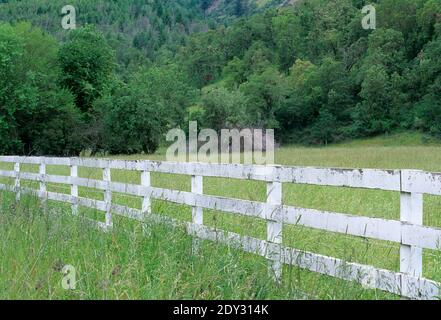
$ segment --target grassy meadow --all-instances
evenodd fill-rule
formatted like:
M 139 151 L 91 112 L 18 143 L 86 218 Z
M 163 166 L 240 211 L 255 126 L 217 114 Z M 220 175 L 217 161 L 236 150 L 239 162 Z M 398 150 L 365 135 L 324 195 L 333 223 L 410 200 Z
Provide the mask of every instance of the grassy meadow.
M 395 299 L 399 297 L 379 291 L 363 289 L 360 285 L 320 275 L 293 267 L 285 266 L 282 284 L 277 285 L 268 277 L 265 259 L 216 244 L 203 242 L 199 255 L 191 255 L 192 241 L 182 230 L 158 225 L 152 226 L 149 235 L 145 237 L 139 224 L 122 217 L 114 216 L 115 230 L 109 234 L 102 233 L 86 225 L 83 220 L 69 215 L 70 205 L 49 201 L 46 208 L 42 208 L 37 199 L 26 196 L 17 204 L 12 193 L 2 192 L 0 196 L 0 244 L 1 248 L 0 271 L 0 298 L 7 299 L 213 299 Z M 288 146 L 276 150 L 276 164 L 310 166 L 397 169 L 402 168 L 441 171 L 441 143 L 414 133 L 404 133 L 319 148 Z M 283 184 L 283 200 L 285 204 L 352 214 L 399 220 L 399 193 L 395 192 L 289 184 Z M 320 231 L 298 226 L 284 226 L 284 245 L 360 263 L 399 271 L 399 244 Z M 204 178 L 204 193 L 265 202 L 266 184 L 261 182 L 214 178 Z M 266 239 L 266 224 L 264 220 L 208 210 L 204 210 L 204 221 L 206 225 L 262 239 Z M 190 176 L 152 174 L 152 185 L 178 190 L 190 191 Z M 191 208 L 154 200 L 153 212 L 187 221 L 191 221 Z M 424 250 L 423 276 L 441 282 L 441 255 L 436 251 Z M 425 196 L 424 225 L 441 227 L 441 197 Z M 60 267 L 66 264 L 76 266 L 78 279 L 76 291 L 62 290 Z M 112 169 L 112 181 L 140 183 L 140 173 Z M 141 199 L 113 193 L 113 202 L 135 208 L 141 208 Z M 79 187 L 80 196 L 103 200 L 103 192 Z M 101 170 L 80 168 L 78 176 L 101 179 Z M 117 158 L 165 160 L 165 149 L 152 156 L 122 156 Z M 47 166 L 48 174 L 69 175 L 69 167 Z M 79 213 L 104 221 L 104 213 L 82 208 Z M 50 184 L 47 191 L 70 193 L 69 186 Z M 36 165 L 22 165 L 22 171 L 39 172 Z M 12 164 L 0 163 L 0 169 L 12 170 Z M 22 186 L 38 188 L 38 183 L 22 182 Z M 11 179 L 1 178 L 0 183 L 12 183 Z

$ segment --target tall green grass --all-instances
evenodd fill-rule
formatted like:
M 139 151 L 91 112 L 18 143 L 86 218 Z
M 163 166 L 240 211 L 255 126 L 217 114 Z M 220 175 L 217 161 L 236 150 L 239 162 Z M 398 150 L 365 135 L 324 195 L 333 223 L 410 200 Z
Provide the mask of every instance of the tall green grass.
M 164 226 L 154 226 L 151 237 L 143 237 L 139 223 L 115 216 L 115 232 L 105 234 L 87 226 L 82 220 L 69 215 L 70 209 L 68 205 L 50 202 L 47 211 L 41 209 L 38 200 L 26 197 L 16 204 L 12 194 L 3 192 L 0 196 L 0 232 L 2 251 L 0 263 L 0 298 L 11 298 L 154 299 L 161 298 L 228 299 L 232 298 L 287 299 L 309 298 L 320 299 L 395 299 L 399 297 L 379 291 L 366 290 L 356 283 L 340 280 L 285 265 L 282 284 L 277 285 L 268 277 L 266 259 L 231 249 L 226 246 L 203 242 L 200 255 L 191 255 L 191 239 L 180 229 L 170 229 Z M 404 137 L 396 136 L 345 144 L 324 148 L 284 147 L 276 152 L 276 162 L 280 164 L 370 168 L 403 168 L 441 171 L 441 148 L 435 143 L 416 143 L 424 137 L 408 134 Z M 285 204 L 352 214 L 390 219 L 399 219 L 399 193 L 383 191 L 290 184 L 283 184 L 283 200 Z M 285 226 L 283 236 L 284 245 L 395 271 L 399 271 L 399 244 L 344 235 L 296 226 Z M 204 193 L 229 197 L 259 201 L 266 201 L 266 184 L 261 182 L 214 178 L 204 178 Z M 266 239 L 266 224 L 263 220 L 204 209 L 204 223 L 209 226 L 263 239 Z M 166 174 L 152 174 L 152 186 L 190 191 L 190 177 Z M 158 214 L 169 216 L 185 221 L 191 221 L 191 208 L 160 201 L 153 201 L 153 211 Z M 424 196 L 424 225 L 441 227 L 441 197 Z M 72 293 L 62 290 L 60 284 L 61 275 L 53 266 L 68 263 L 77 268 L 79 275 L 78 289 Z M 441 281 L 441 257 L 438 251 L 424 250 L 423 275 L 428 278 Z M 112 169 L 112 181 L 140 183 L 140 173 Z M 113 202 L 140 209 L 142 199 L 113 193 Z M 80 177 L 102 179 L 102 171 L 95 169 L 79 168 Z M 103 200 L 102 191 L 80 188 L 80 196 Z M 69 175 L 69 167 L 48 166 L 47 171 L 52 174 Z M 83 208 L 79 214 L 104 221 L 104 214 Z M 143 155 L 118 158 L 164 160 L 164 153 L 162 149 L 156 155 L 147 157 Z M 47 190 L 69 194 L 69 186 L 50 184 Z M 38 166 L 24 165 L 21 170 L 38 173 Z M 0 164 L 1 169 L 13 170 L 11 164 Z M 23 183 L 23 186 L 38 188 L 38 183 Z M 11 179 L 1 179 L 0 183 L 12 183 Z M 405 145 L 393 145 L 395 140 Z
M 140 225 L 121 220 L 117 221 L 118 227 L 110 234 L 96 229 L 79 217 L 70 216 L 68 209 L 52 203 L 42 206 L 37 199 L 26 196 L 17 204 L 12 193 L 1 192 L 0 197 L 0 227 L 2 256 L 0 260 L 0 299 L 305 299 L 315 297 L 314 292 L 303 292 L 297 287 L 302 278 L 295 268 L 286 268 L 284 282 L 277 286 L 267 274 L 267 263 L 265 259 L 210 242 L 202 242 L 198 254 L 192 254 L 192 239 L 181 229 L 155 224 L 150 226 L 149 236 L 144 234 Z M 366 296 L 362 290 L 353 284 L 341 282 L 337 285 L 329 278 L 328 282 L 321 280 L 316 283 L 323 298 L 354 298 Z M 64 290 L 61 285 L 63 265 L 75 266 L 77 281 L 75 290 Z

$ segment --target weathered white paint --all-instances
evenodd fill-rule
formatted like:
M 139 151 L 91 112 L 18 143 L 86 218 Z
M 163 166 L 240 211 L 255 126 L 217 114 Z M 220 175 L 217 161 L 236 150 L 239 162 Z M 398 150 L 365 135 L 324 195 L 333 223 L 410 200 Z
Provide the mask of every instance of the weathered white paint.
M 142 214 L 142 226 L 143 234 L 146 236 L 150 236 L 151 234 L 150 228 L 146 222 L 145 222 L 148 216 L 152 213 L 151 202 L 151 197 L 146 192 L 142 198 L 141 210 Z M 147 171 L 143 170 L 142 172 L 141 170 L 141 185 L 144 187 L 150 187 L 151 185 L 151 176 L 149 171 Z
M 16 201 L 19 201 L 21 196 L 20 189 L 20 163 L 15 163 L 14 166 L 15 181 L 14 184 L 14 190 L 16 194 Z
M 74 179 L 68 179 L 71 180 L 71 195 L 74 200 L 74 202 L 72 205 L 72 214 L 77 215 L 78 213 L 78 187 L 74 181 L 76 180 Z M 71 164 L 70 169 L 70 177 L 68 178 L 77 178 L 78 176 L 78 166 L 73 164 Z
M 151 200 L 150 196 L 145 195 L 143 198 L 142 203 L 142 212 L 144 216 L 151 214 Z M 149 171 L 142 171 L 141 174 L 141 185 L 145 187 L 150 187 L 151 185 L 151 176 Z
M 412 223 L 416 225 L 423 225 L 423 195 L 420 193 L 415 193 L 401 192 L 400 202 L 401 206 L 400 215 L 401 221 Z M 408 274 L 417 277 L 422 277 L 422 264 L 423 260 L 421 247 L 407 245 L 405 244 L 401 244 L 400 249 L 400 271 L 404 274 Z M 407 283 L 402 283 L 402 290 L 403 296 L 408 296 L 407 292 L 409 289 Z M 402 234 L 408 230 L 402 229 Z
M 109 231 L 113 226 L 111 207 L 112 205 L 112 193 L 110 185 L 111 183 L 111 170 L 110 168 L 107 164 L 103 169 L 103 180 L 105 184 L 104 200 L 106 209 L 105 223 L 106 227 Z
M 107 186 L 108 186 L 108 182 L 105 182 L 100 180 L 96 180 L 85 178 L 77 177 L 79 178 L 70 178 L 72 179 L 72 183 L 75 183 L 77 186 L 89 188 L 93 189 L 106 190 Z
M 294 207 L 287 206 L 283 206 L 282 211 L 284 218 L 284 223 L 289 224 L 296 225 L 350 235 L 376 239 L 401 243 L 401 233 L 402 225 L 400 221 L 390 220 L 345 214 L 341 213 L 328 212 L 319 210 Z
M 402 170 L 402 191 L 412 193 L 420 193 L 434 195 L 441 195 L 441 173 L 431 173 L 422 171 L 414 170 Z
M 202 195 L 203 191 L 203 177 L 201 176 L 192 176 L 191 181 L 191 190 L 193 194 Z M 203 223 L 203 209 L 201 206 L 197 205 L 195 200 L 195 202 L 192 211 L 192 220 L 194 224 L 197 224 L 202 225 Z
M 356 281 L 369 288 L 376 288 L 415 299 L 433 299 L 439 296 L 438 283 L 422 278 L 422 248 L 440 249 L 441 229 L 422 225 L 423 209 L 422 194 L 441 195 L 441 174 L 410 170 L 366 170 L 237 165 L 223 164 L 185 163 L 69 158 L 51 158 L 0 156 L 0 162 L 14 163 L 14 171 L 0 170 L 0 176 L 14 178 L 14 186 L 0 184 L 0 190 L 4 190 L 35 195 L 44 199 L 72 203 L 72 212 L 77 212 L 78 205 L 106 212 L 106 222 L 90 221 L 98 228 L 108 231 L 112 228 L 112 212 L 123 216 L 141 221 L 149 220 L 177 226 L 184 225 L 189 233 L 199 238 L 220 242 L 268 258 L 273 275 L 280 279 L 282 262 L 312 271 L 352 281 Z M 282 233 L 283 223 L 292 224 L 339 233 L 401 243 L 401 256 L 400 273 L 343 261 L 338 259 L 282 246 Z M 401 192 L 401 221 L 365 217 L 282 205 L 282 183 L 295 183 L 342 187 L 377 189 Z M 203 195 L 203 176 L 267 181 L 267 203 Z M 268 227 L 266 241 L 210 228 L 203 225 L 203 208 L 266 219 Z M 151 198 L 193 206 L 193 218 L 190 224 L 170 218 L 156 215 L 151 212 Z M 150 172 L 184 174 L 192 176 L 192 191 L 188 192 L 151 187 Z M 141 185 L 111 182 L 111 169 L 141 171 Z M 112 204 L 112 191 L 142 197 L 142 210 Z M 103 169 L 103 181 L 78 177 L 78 167 L 90 167 Z M 104 190 L 104 201 L 78 197 L 78 186 Z M 70 176 L 46 175 L 46 165 L 70 166 Z M 46 183 L 70 184 L 70 194 L 47 192 Z M 39 173 L 20 172 L 21 163 L 39 164 Z M 40 181 L 39 190 L 20 187 L 20 180 Z
M 351 263 L 335 258 L 282 246 L 282 259 L 284 263 L 322 274 L 350 281 L 355 281 L 361 283 L 367 283 L 378 289 L 401 295 L 401 283 L 405 283 L 410 289 L 406 292 L 409 298 L 418 299 L 438 299 L 440 292 L 436 282 L 391 271 L 372 267 L 355 263 Z M 245 251 L 263 256 L 268 258 L 267 254 L 269 251 L 267 247 L 273 245 L 266 241 L 221 230 L 214 229 L 204 226 L 198 226 L 187 224 L 187 228 L 191 234 L 203 239 L 220 242 Z
M 104 201 L 96 200 L 80 197 L 78 199 L 78 204 L 81 206 L 90 208 L 105 212 L 107 211 L 107 206 L 105 202 Z
M 266 206 L 266 211 L 265 215 L 267 218 L 267 241 L 273 245 L 269 249 L 268 255 L 270 262 L 270 273 L 277 281 L 281 281 L 282 271 L 281 251 L 282 237 L 283 221 L 280 216 L 281 215 L 276 215 L 271 211 L 271 205 L 277 206 L 282 206 L 282 183 L 278 182 L 267 182 L 267 202 L 270 206 Z
M 199 175 L 193 175 L 191 178 L 191 190 L 192 194 L 197 195 L 202 195 L 203 193 L 203 177 Z M 194 204 L 192 208 L 192 223 L 195 225 L 203 225 L 203 208 L 200 206 L 196 205 L 196 201 L 194 201 Z M 193 253 L 197 253 L 199 249 L 199 242 L 196 237 L 193 240 Z M 194 196 L 192 195 L 188 195 L 189 198 Z
M 309 209 L 286 206 L 267 205 L 263 203 L 245 200 L 225 198 L 219 196 L 199 195 L 188 192 L 127 184 L 110 182 L 110 191 L 142 197 L 148 197 L 187 205 L 228 212 L 266 219 L 272 219 L 272 216 L 282 214 L 284 223 L 304 226 L 312 228 L 382 240 L 390 241 L 432 249 L 440 249 L 441 230 L 433 227 L 424 227 L 398 221 L 367 217 Z M 46 182 L 73 184 L 95 189 L 106 190 L 107 184 L 103 181 L 91 179 L 46 175 Z M 22 172 L 22 179 L 39 181 L 43 177 L 38 174 Z M 0 176 L 13 176 L 14 172 L 0 172 Z M 406 232 L 401 232 L 402 228 L 406 228 Z M 267 212 L 272 215 L 266 216 Z
M 47 165 L 64 165 L 68 166 L 72 164 L 83 167 L 103 168 L 143 171 L 189 175 L 198 175 L 208 177 L 216 177 L 242 179 L 248 179 L 272 182 L 287 182 L 333 186 L 389 190 L 394 191 L 400 191 L 400 170 L 382 170 L 368 169 L 360 170 L 354 169 L 301 167 L 273 166 L 269 167 L 265 166 L 233 164 L 189 163 L 171 162 L 145 161 L 105 160 L 107 159 L 59 158 L 46 158 Z M 20 157 L 0 156 L 0 162 L 15 162 L 36 164 L 40 164 L 40 158 L 36 157 Z
M 74 202 L 74 200 L 72 196 L 67 194 L 63 194 L 51 192 L 47 192 L 47 196 L 46 194 L 47 199 L 52 200 L 63 202 L 72 203 Z
M 112 204 L 112 211 L 122 216 L 132 219 L 137 220 L 141 222 L 145 222 L 151 214 L 151 212 L 149 215 L 145 215 L 145 212 L 141 210 L 115 204 Z
M 47 199 L 46 180 L 47 180 L 46 173 L 46 160 L 45 158 L 41 158 L 41 161 L 39 165 L 40 185 L 39 191 L 40 191 L 39 195 L 43 202 Z
M 12 178 L 15 178 L 16 176 L 16 172 L 12 171 L 8 171 L 0 170 L 0 176 Z
M 23 157 L 13 156 L 0 156 L 0 162 L 11 163 L 13 163 L 20 162 L 20 159 Z
M 9 156 L 0 156 L 0 162 L 16 162 L 24 164 L 41 164 L 43 158 L 44 160 L 45 158 L 45 163 L 48 165 L 66 165 L 66 166 L 70 165 L 70 158 L 66 158 L 44 157 L 31 157 Z
M 402 236 L 402 243 L 413 246 L 417 246 L 423 248 L 429 249 L 440 250 L 441 248 L 441 229 L 433 227 L 422 226 L 410 224 L 403 223 L 402 228 L 403 229 Z

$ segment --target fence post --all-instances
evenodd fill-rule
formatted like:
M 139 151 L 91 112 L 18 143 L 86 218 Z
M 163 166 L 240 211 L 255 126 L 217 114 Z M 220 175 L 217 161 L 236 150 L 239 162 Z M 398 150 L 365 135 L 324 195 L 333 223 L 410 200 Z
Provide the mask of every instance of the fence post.
M 45 159 L 43 156 L 40 161 L 41 161 L 39 166 L 40 182 L 39 194 L 41 201 L 43 204 L 44 205 L 46 204 L 47 196 L 46 179 L 45 174 L 46 176 L 46 166 Z
M 412 193 L 401 191 L 400 204 L 400 217 L 401 221 L 419 225 L 423 225 L 423 194 L 417 193 Z M 400 248 L 400 272 L 411 276 L 422 277 L 422 248 L 402 244 Z M 401 288 L 402 296 L 408 296 L 408 283 L 402 279 Z M 401 173 L 402 177 L 401 178 L 403 182 L 407 177 L 402 176 L 405 174 L 412 174 L 409 171 L 405 173 Z
M 70 173 L 71 181 L 71 194 L 73 202 L 72 207 L 72 214 L 77 216 L 78 212 L 78 187 L 75 180 L 78 176 L 78 166 L 75 164 L 73 159 L 71 159 Z
M 191 192 L 195 194 L 203 194 L 203 177 L 201 176 L 192 176 L 191 181 Z M 203 225 L 203 209 L 202 207 L 194 206 L 192 209 L 192 221 L 193 225 Z M 195 236 L 193 239 L 193 253 L 197 253 L 199 249 L 199 241 Z
M 14 164 L 15 179 L 14 190 L 16 194 L 16 201 L 20 201 L 21 196 L 20 191 L 20 163 L 18 162 Z
M 270 276 L 274 278 L 278 282 L 281 280 L 282 274 L 281 247 L 282 243 L 282 234 L 283 224 L 277 212 L 271 212 L 267 211 L 266 217 L 267 221 L 267 239 L 268 243 L 267 254 L 269 261 L 269 270 Z M 268 208 L 271 209 L 274 205 L 278 206 L 282 204 L 282 182 L 267 182 L 267 200 Z
M 142 200 L 142 207 L 141 211 L 142 215 L 142 229 L 145 234 L 149 234 L 149 231 L 146 225 L 146 220 L 147 216 L 151 214 L 151 200 L 150 195 L 145 195 Z M 151 185 L 151 176 L 149 171 L 142 170 L 141 175 L 141 185 L 146 187 L 150 187 Z
M 107 162 L 106 160 L 106 166 L 103 170 L 103 181 L 107 183 L 106 188 L 104 194 L 104 200 L 106 208 L 106 212 L 105 221 L 106 230 L 111 230 L 113 227 L 112 215 L 111 211 L 112 201 L 112 194 L 110 189 L 111 175 L 111 171 L 108 160 Z

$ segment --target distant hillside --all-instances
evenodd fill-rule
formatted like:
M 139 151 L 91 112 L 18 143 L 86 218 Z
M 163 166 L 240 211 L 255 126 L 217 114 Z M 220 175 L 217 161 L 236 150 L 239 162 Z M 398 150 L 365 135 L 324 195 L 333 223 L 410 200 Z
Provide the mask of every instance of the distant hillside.
M 211 128 L 218 132 L 225 128 L 258 128 L 275 129 L 277 140 L 283 143 L 301 143 L 321 145 L 412 130 L 441 138 L 441 2 L 437 0 L 376 0 L 377 28 L 367 30 L 362 27 L 364 0 L 269 0 L 265 1 L 237 0 L 70 0 L 77 10 L 78 29 L 74 31 L 62 30 L 60 9 L 67 3 L 61 0 L 9 1 L 0 5 L 0 19 L 9 22 L 27 20 L 31 23 L 0 24 L 0 153 L 28 154 L 77 155 L 82 149 L 114 154 L 153 153 L 169 128 L 188 128 L 188 121 L 198 121 L 200 128 Z
M 187 44 L 188 35 L 215 29 L 220 25 L 231 25 L 238 17 L 250 16 L 268 9 L 290 5 L 298 0 L 152 0 L 120 0 L 116 1 L 100 0 L 70 0 L 68 4 L 75 7 L 77 16 L 76 22 L 78 27 L 93 24 L 99 30 L 103 32 L 118 55 L 118 62 L 123 65 L 131 61 L 146 58 L 153 60 L 157 59 L 159 49 L 165 49 L 175 54 L 178 47 Z M 61 10 L 68 2 L 61 0 L 0 0 L 0 22 L 14 23 L 22 21 L 28 21 L 59 39 L 64 40 L 69 32 L 61 28 Z
M 120 0 L 116 1 L 98 0 L 72 0 L 67 3 L 73 5 L 77 11 L 77 25 L 94 24 L 110 38 L 114 38 L 123 49 L 133 47 L 142 51 L 148 58 L 153 58 L 156 51 L 163 45 L 175 46 L 183 43 L 186 35 L 208 29 L 209 22 L 201 6 L 201 0 L 176 0 L 172 1 L 154 0 L 147 1 L 141 0 Z M 63 0 L 0 0 L 0 20 L 6 22 L 29 21 L 61 39 L 67 34 L 61 27 L 61 9 L 67 2 Z
M 213 18 L 217 21 L 226 22 L 230 21 L 236 17 L 246 15 L 250 15 L 261 11 L 269 8 L 283 6 L 288 4 L 292 1 L 288 0 L 205 0 L 203 6 L 205 10 L 206 14 Z
M 252 14 L 266 8 L 283 4 L 287 0 L 175 0 L 171 1 L 155 0 L 120 0 L 116 1 L 100 0 L 70 0 L 68 4 L 73 5 L 77 11 L 77 25 L 94 24 L 110 38 L 115 40 L 113 45 L 117 51 L 126 50 L 131 47 L 138 49 L 147 57 L 151 59 L 155 59 L 155 53 L 164 45 L 170 50 L 174 51 L 177 46 L 184 44 L 187 35 L 215 28 L 217 24 L 228 24 L 239 16 Z M 65 37 L 66 31 L 61 28 L 61 9 L 67 2 L 63 0 L 0 0 L 0 21 L 9 22 L 14 22 L 26 20 L 61 39 Z

